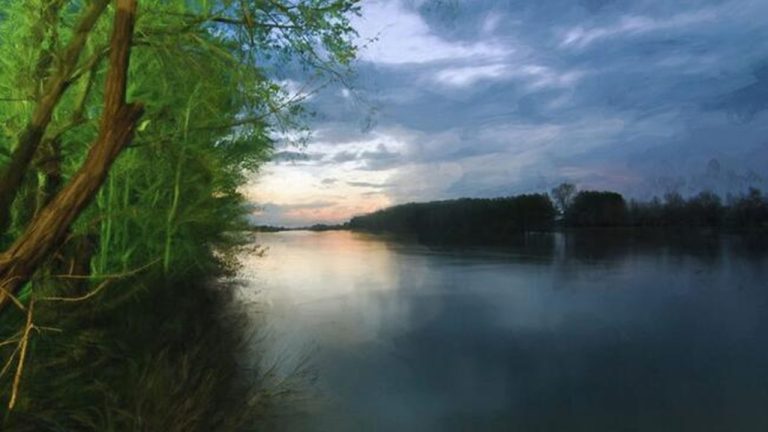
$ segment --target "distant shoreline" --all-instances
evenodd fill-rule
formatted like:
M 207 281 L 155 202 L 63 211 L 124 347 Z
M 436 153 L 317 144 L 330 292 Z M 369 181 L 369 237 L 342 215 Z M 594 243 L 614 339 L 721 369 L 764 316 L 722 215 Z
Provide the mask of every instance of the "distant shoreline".
M 632 200 L 628 202 L 620 193 L 608 191 L 576 191 L 575 186 L 565 184 L 552 190 L 552 195 L 541 193 L 491 198 L 470 198 L 402 204 L 354 217 L 342 224 L 319 224 L 296 228 L 263 225 L 254 227 L 253 231 L 272 232 L 296 230 L 319 231 L 344 230 L 391 233 L 411 236 L 427 242 L 499 243 L 532 232 L 607 230 L 627 232 L 746 233 L 768 233 L 768 196 L 758 189 L 750 188 L 748 192 L 739 196 L 728 196 L 725 203 L 718 195 L 707 191 L 685 198 L 678 194 L 668 193 L 663 200 L 657 198 L 643 202 Z
M 327 231 L 350 230 L 349 224 L 343 224 L 332 225 L 324 224 L 317 224 L 309 226 L 295 227 L 289 227 L 265 225 L 250 226 L 249 231 L 253 232 L 268 233 L 275 232 L 298 231 L 313 231 L 318 232 Z
M 596 226 L 584 227 L 556 226 L 548 230 L 543 230 L 520 232 L 519 235 L 532 234 L 552 234 L 587 233 L 591 232 L 600 233 L 617 233 L 640 234 L 644 232 L 656 233 L 691 234 L 703 235 L 718 234 L 736 235 L 749 234 L 768 234 L 768 227 L 746 227 L 742 228 L 726 227 L 701 227 L 691 226 L 687 227 L 673 226 Z M 319 228 L 311 226 L 297 227 L 265 226 L 256 226 L 249 229 L 250 232 L 261 233 L 292 232 L 304 231 L 309 232 L 344 231 L 378 234 L 406 234 L 395 231 L 383 230 L 371 230 L 351 227 L 346 224 L 340 224 Z M 419 233 L 407 233 L 412 235 Z

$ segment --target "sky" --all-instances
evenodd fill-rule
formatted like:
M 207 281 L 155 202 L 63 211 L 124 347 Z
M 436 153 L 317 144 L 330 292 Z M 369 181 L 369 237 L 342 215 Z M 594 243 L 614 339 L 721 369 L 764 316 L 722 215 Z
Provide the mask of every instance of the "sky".
M 644 199 L 674 191 L 687 196 L 705 190 L 732 195 L 751 187 L 768 188 L 768 0 L 362 0 L 362 15 L 353 19 L 361 48 L 353 76 L 346 85 L 330 85 L 307 99 L 311 133 L 305 145 L 293 144 L 289 134 L 278 143 L 274 160 L 255 175 L 244 192 L 256 205 L 255 223 L 290 226 L 344 222 L 352 216 L 399 203 L 463 197 L 489 197 L 546 191 L 566 180 L 582 189 L 614 190 L 633 198 Z M 287 86 L 301 89 L 301 82 L 287 81 Z

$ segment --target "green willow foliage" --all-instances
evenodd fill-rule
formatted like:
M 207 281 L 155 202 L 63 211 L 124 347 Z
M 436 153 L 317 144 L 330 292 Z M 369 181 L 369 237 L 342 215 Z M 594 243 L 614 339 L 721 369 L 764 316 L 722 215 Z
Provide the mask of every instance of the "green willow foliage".
M 277 131 L 299 127 L 302 102 L 286 92 L 273 77 L 284 71 L 300 71 L 310 78 L 331 79 L 345 75 L 355 54 L 349 16 L 358 12 L 357 0 L 140 0 L 131 60 L 128 99 L 144 103 L 146 110 L 132 144 L 119 156 L 97 198 L 72 227 L 68 241 L 21 293 L 22 302 L 48 295 L 79 295 L 90 291 L 111 274 L 127 276 L 76 308 L 78 313 L 55 304 L 39 307 L 40 320 L 65 331 L 63 335 L 48 334 L 32 340 L 27 376 L 22 382 L 20 411 L 57 414 L 44 410 L 31 394 L 43 395 L 46 387 L 34 388 L 35 367 L 60 354 L 61 346 L 108 350 L 107 335 L 79 327 L 84 321 L 103 320 L 103 328 L 111 328 L 113 319 L 141 320 L 128 314 L 167 314 L 178 308 L 178 295 L 206 298 L 210 293 L 178 290 L 184 282 L 233 270 L 232 248 L 242 243 L 246 209 L 239 189 L 272 153 L 272 138 Z M 97 130 L 101 110 L 112 14 L 111 6 L 90 34 L 71 83 L 55 111 L 53 119 L 13 207 L 10 229 L 0 235 L 0 251 L 23 231 L 28 221 L 79 167 Z M 57 62 L 87 1 L 69 0 L 0 0 L 0 167 L 4 166 L 41 93 L 43 82 Z M 72 409 L 65 424 L 74 429 L 161 430 L 134 422 L 136 418 L 123 412 L 118 422 L 106 407 L 90 406 L 87 414 L 73 401 L 60 403 Z M 0 338 L 11 338 L 24 322 L 20 312 L 8 308 L 0 312 Z M 87 286 L 56 277 L 76 268 L 79 261 Z M 14 362 L 0 379 L 0 401 L 5 407 Z M 14 355 L 14 344 L 0 346 L 3 363 Z M 148 350 L 146 363 L 167 361 Z M 204 423 L 193 423 L 179 430 L 194 430 Z M 153 309 L 145 312 L 135 305 L 150 305 Z M 145 322 L 159 321 L 157 316 L 146 316 Z M 190 299 L 189 304 L 200 306 L 203 302 Z M 55 390 L 48 403 L 55 404 Z
M 355 4 L 344 1 L 281 2 L 276 1 L 226 2 L 141 1 L 128 93 L 129 99 L 143 101 L 147 111 L 133 145 L 121 156 L 94 208 L 78 222 L 75 232 L 87 235 L 99 234 L 99 259 L 94 263 L 95 271 L 106 272 L 146 263 L 146 257 L 162 257 L 165 271 L 187 271 L 183 267 L 209 261 L 205 253 L 209 241 L 220 242 L 222 233 L 232 231 L 240 213 L 238 187 L 244 182 L 244 172 L 255 170 L 270 155 L 272 126 L 286 124 L 297 111 L 280 86 L 264 77 L 268 70 L 296 60 L 318 72 L 348 63 L 355 52 L 347 37 L 351 31 L 346 18 Z M 0 57 L 4 63 L 0 77 L 0 118 L 4 118 L 0 154 L 6 157 L 30 113 L 40 80 L 34 80 L 41 50 L 61 48 L 49 44 L 64 40 L 82 5 L 65 3 L 57 26 L 41 26 L 41 8 L 50 1 L 5 2 L 6 18 L 2 21 Z M 62 171 L 65 179 L 81 163 L 87 146 L 95 135 L 104 75 L 103 66 L 90 81 L 86 75 L 73 85 L 58 108 L 50 131 L 61 133 Z M 39 162 L 36 179 L 16 208 L 15 232 L 22 228 L 37 205 L 34 188 L 45 181 Z M 101 19 L 97 31 L 90 37 L 83 59 L 102 54 L 109 40 L 109 20 Z M 82 121 L 74 117 L 84 93 L 87 97 Z

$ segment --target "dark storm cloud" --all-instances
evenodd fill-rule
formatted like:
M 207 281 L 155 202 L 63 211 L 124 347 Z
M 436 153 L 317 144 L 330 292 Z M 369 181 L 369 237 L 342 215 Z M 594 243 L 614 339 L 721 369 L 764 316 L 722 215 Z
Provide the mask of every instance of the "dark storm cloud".
M 337 153 L 332 156 L 331 161 L 338 163 L 349 162 L 357 159 L 357 154 L 353 152 L 347 151 L 342 151 Z
M 272 157 L 272 161 L 278 163 L 309 163 L 313 161 L 317 161 L 321 160 L 325 157 L 322 153 L 293 151 L 286 150 L 277 152 Z
M 379 170 L 391 168 L 397 166 L 401 160 L 401 154 L 397 152 L 391 151 L 383 144 L 379 144 L 375 150 L 369 151 L 364 151 L 359 155 L 365 164 L 365 168 L 371 170 Z
M 326 185 L 332 185 L 337 183 L 338 181 L 338 179 L 334 178 L 325 178 L 321 180 L 321 184 Z
M 278 162 L 288 161 L 305 160 L 309 160 L 309 156 L 304 153 L 292 151 L 281 151 L 276 153 L 272 156 L 272 160 Z
M 384 188 L 388 186 L 388 184 L 384 183 L 361 182 L 360 182 L 351 181 L 346 183 L 348 184 L 347 185 L 354 187 L 370 188 L 381 189 L 379 188 Z
M 314 202 L 291 204 L 282 204 L 266 203 L 260 206 L 260 207 L 266 211 L 273 211 L 277 210 L 282 211 L 298 210 L 313 209 L 317 209 L 330 207 L 336 204 L 331 201 L 312 201 Z
M 768 59 L 757 67 L 754 73 L 754 82 L 748 84 L 731 92 L 720 99 L 719 103 L 714 104 L 714 109 L 723 109 L 731 112 L 740 119 L 747 121 L 751 120 L 759 113 L 768 109 Z

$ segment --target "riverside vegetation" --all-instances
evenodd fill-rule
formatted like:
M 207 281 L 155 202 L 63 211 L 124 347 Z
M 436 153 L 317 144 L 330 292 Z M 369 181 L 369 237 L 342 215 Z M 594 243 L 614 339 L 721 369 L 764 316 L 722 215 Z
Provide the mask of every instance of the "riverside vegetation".
M 352 218 L 346 227 L 355 230 L 378 232 L 390 232 L 415 236 L 426 242 L 498 243 L 517 238 L 527 232 L 550 231 L 558 227 L 573 229 L 582 228 L 632 228 L 714 230 L 764 232 L 768 227 L 768 197 L 753 187 L 740 196 L 728 196 L 725 203 L 717 194 L 705 191 L 686 199 L 677 193 L 667 193 L 663 199 L 655 198 L 647 202 L 632 200 L 628 202 L 620 193 L 606 191 L 577 191 L 575 185 L 563 184 L 551 190 L 551 194 L 535 194 L 486 199 L 470 198 L 398 205 Z
M 274 133 L 301 127 L 301 95 L 286 93 L 279 76 L 300 73 L 317 84 L 346 75 L 355 53 L 349 16 L 359 11 L 355 0 L 141 0 L 0 0 L 0 304 L 0 402 L 2 430 L 95 430 L 199 431 L 252 429 L 268 399 L 261 377 L 241 375 L 245 330 L 228 301 L 232 291 L 212 281 L 237 269 L 234 254 L 246 239 L 245 207 L 239 187 L 270 155 Z

